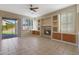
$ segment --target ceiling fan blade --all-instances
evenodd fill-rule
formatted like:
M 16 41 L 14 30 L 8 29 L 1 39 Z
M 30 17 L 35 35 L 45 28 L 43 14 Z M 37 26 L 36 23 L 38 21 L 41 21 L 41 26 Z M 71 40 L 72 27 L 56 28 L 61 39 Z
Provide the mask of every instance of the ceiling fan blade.
M 36 12 L 35 8 L 34 10 L 33 8 L 32 11 Z
M 31 8 L 34 9 L 40 9 L 37 7 L 33 7 L 35 8 Z
M 33 7 L 32 3 L 31 5 L 30 3 L 30 8 L 29 8 L 31 11 L 38 12 L 34 9 L 38 9 L 38 7 Z

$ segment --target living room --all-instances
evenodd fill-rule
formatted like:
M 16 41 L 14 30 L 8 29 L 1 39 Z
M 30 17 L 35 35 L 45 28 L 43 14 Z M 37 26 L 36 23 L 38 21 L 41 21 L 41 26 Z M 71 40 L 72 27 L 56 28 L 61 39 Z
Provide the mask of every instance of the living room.
M 0 54 L 3 55 L 52 55 L 59 54 L 57 55 L 63 54 L 61 55 L 67 54 L 74 55 L 79 54 L 79 49 L 78 51 L 79 44 L 78 35 L 79 29 L 78 25 L 79 25 L 78 21 L 79 22 L 78 18 L 79 16 L 79 5 L 77 4 L 1 4 L 0 7 L 0 25 L 1 23 L 0 28 Z

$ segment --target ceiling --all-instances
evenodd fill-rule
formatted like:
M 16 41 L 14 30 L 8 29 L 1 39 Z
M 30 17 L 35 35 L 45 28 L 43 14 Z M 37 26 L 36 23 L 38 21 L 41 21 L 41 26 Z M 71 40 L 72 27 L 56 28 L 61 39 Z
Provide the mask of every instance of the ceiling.
M 30 11 L 29 8 L 30 8 L 29 4 L 0 4 L 0 10 L 2 10 L 14 13 L 22 15 L 24 15 L 32 17 L 36 17 L 41 16 L 48 13 L 58 10 L 62 8 L 63 8 L 73 5 L 71 4 L 33 4 L 34 7 L 39 7 L 39 9 L 37 9 L 37 12 Z

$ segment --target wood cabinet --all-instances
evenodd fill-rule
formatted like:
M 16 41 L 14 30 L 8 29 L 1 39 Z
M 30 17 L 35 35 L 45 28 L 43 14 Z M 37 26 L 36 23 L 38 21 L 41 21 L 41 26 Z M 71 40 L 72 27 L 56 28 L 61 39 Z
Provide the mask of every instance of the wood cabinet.
M 76 43 L 76 35 L 74 34 L 70 34 L 58 33 L 53 33 L 52 38 L 53 36 L 53 40 L 54 39 L 60 40 L 72 43 Z
M 61 33 L 53 33 L 53 39 L 61 40 Z
M 40 31 L 32 31 L 32 34 L 35 35 L 40 35 Z
M 72 43 L 76 43 L 76 35 L 72 34 L 62 34 L 63 41 L 71 42 Z

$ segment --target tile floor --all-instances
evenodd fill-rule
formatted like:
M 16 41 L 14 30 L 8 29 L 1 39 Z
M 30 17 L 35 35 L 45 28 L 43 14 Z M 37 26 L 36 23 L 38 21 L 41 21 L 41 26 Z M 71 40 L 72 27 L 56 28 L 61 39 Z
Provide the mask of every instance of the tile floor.
M 73 45 L 66 44 L 59 42 L 51 40 L 46 38 L 42 38 L 41 36 L 41 38 L 36 36 L 29 36 L 27 37 L 16 38 L 8 39 L 4 39 L 0 41 L 0 55 L 75 55 L 79 54 L 79 51 L 77 47 L 75 46 L 71 46 Z

